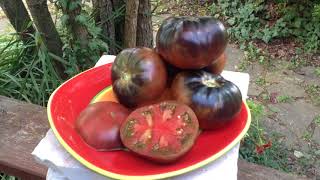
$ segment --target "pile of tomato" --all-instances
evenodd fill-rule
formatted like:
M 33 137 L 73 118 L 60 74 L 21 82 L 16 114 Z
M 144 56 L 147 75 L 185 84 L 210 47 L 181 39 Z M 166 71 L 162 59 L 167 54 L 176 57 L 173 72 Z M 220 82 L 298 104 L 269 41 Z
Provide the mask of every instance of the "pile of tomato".
M 111 69 L 112 87 L 119 103 L 105 101 L 92 104 L 82 111 L 76 121 L 76 130 L 88 145 L 100 151 L 122 150 L 126 149 L 137 155 L 156 162 L 173 162 L 181 157 L 191 149 L 202 131 L 214 131 L 230 123 L 241 110 L 242 98 L 239 88 L 233 83 L 223 78 L 220 74 L 224 68 L 226 60 L 225 51 L 228 41 L 228 37 L 224 25 L 219 21 L 211 17 L 171 17 L 165 19 L 157 33 L 156 40 L 156 47 L 152 49 L 144 47 L 129 48 L 124 50 L 117 55 Z

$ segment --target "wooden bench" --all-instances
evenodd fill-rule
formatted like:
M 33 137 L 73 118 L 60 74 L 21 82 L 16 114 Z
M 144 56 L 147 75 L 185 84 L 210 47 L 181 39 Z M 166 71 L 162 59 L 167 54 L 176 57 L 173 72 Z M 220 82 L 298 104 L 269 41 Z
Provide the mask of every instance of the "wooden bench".
M 23 180 L 32 180 L 45 179 L 47 171 L 46 167 L 36 162 L 32 157 L 31 153 L 40 140 L 44 137 L 49 128 L 49 125 L 47 120 L 46 109 L 40 106 L 26 103 L 5 97 L 0 96 L 0 172 L 19 177 Z M 287 180 L 302 179 L 308 179 L 306 178 L 284 173 L 273 169 L 247 162 L 243 160 L 239 160 L 238 163 L 239 168 L 238 179 L 262 180 L 266 179 L 270 180 L 289 179 Z

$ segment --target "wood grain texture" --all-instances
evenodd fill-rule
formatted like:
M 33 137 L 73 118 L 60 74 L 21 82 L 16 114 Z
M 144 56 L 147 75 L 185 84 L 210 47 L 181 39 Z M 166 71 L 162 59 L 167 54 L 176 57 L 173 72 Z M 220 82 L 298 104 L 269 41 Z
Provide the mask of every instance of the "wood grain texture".
M 38 106 L 18 101 L 1 96 L 0 97 L 0 145 L 0 171 L 12 175 L 20 177 L 23 179 L 44 179 L 46 175 L 47 169 L 46 167 L 37 163 L 32 157 L 31 153 L 35 147 L 45 135 L 49 128 L 45 108 Z

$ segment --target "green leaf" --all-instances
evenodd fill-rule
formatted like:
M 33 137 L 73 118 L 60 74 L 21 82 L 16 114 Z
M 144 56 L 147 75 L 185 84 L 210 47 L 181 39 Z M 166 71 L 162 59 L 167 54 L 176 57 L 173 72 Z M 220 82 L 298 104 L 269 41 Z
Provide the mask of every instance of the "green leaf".
M 299 28 L 300 28 L 302 23 L 302 19 L 301 18 L 297 18 L 297 20 L 296 18 L 293 24 L 294 24 L 294 27 Z
M 67 10 L 68 2 L 68 0 L 58 0 L 63 10 Z
M 63 15 L 62 15 L 60 19 L 62 24 L 63 25 L 64 25 L 68 24 L 69 16 L 70 15 L 65 14 Z
M 229 19 L 228 18 L 227 23 L 230 24 L 231 26 L 235 25 L 236 21 L 236 19 L 237 18 L 233 17 Z
M 76 16 L 75 20 L 77 21 L 75 22 L 79 22 L 81 24 L 85 24 L 87 20 L 87 18 L 83 15 L 79 14 L 81 15 Z
M 77 0 L 78 1 L 72 1 L 70 4 L 68 9 L 71 11 L 72 11 L 80 7 L 81 7 L 81 1 Z

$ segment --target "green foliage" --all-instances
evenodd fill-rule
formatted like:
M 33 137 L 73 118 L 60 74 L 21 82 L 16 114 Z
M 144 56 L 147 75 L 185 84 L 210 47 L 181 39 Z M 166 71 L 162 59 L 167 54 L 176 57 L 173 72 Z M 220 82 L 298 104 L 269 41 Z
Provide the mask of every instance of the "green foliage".
M 22 42 L 16 34 L 8 35 L 1 40 L 5 42 L 0 47 L 1 54 L 0 52 L 0 94 L 6 96 L 45 106 L 49 97 L 52 92 L 62 81 L 57 74 L 54 68 L 53 60 L 55 56 L 48 52 L 47 48 L 44 46 L 43 41 L 40 35 L 37 33 L 30 38 L 29 44 L 23 44 Z M 64 62 L 67 67 L 68 63 Z
M 261 121 L 265 114 L 265 109 L 263 105 L 254 102 L 250 100 L 247 103 L 251 112 L 252 116 L 252 120 L 251 125 L 248 132 L 246 136 L 241 143 L 239 155 L 241 156 L 239 157 L 248 161 L 259 164 L 281 170 L 289 172 L 290 170 L 287 160 L 288 155 L 288 151 L 281 143 L 277 141 L 278 138 L 276 134 L 267 134 L 261 124 Z M 257 148 L 264 145 L 270 143 L 271 147 L 267 148 L 261 153 L 257 153 Z
M 319 126 L 320 128 L 320 115 L 317 115 L 314 119 L 315 124 Z
M 312 101 L 315 105 L 320 106 L 320 86 L 316 85 L 312 84 L 314 85 L 307 85 L 305 88 L 306 91 Z
M 290 63 L 287 68 L 293 70 L 300 68 L 307 65 L 307 61 L 303 59 L 295 58 L 295 57 L 291 59 L 290 62 Z
M 265 78 L 261 77 L 260 77 L 256 79 L 255 83 L 260 86 L 264 86 L 266 83 L 266 82 Z
M 292 37 L 297 38 L 303 45 L 304 49 L 308 52 L 317 52 L 320 48 L 320 6 L 313 0 L 309 0 L 305 3 L 294 3 L 285 1 L 283 2 L 274 2 L 263 0 L 250 0 L 246 1 L 236 0 L 233 1 L 229 0 L 219 0 L 217 4 L 212 4 L 210 8 L 212 14 L 216 17 L 224 20 L 230 28 L 227 29 L 232 39 L 240 43 L 240 44 L 250 40 L 258 39 L 268 43 L 274 39 Z
M 67 60 L 72 65 L 67 69 L 67 73 L 71 76 L 76 74 L 93 66 L 97 61 L 103 52 L 108 52 L 108 45 L 104 41 L 101 28 L 97 26 L 93 18 L 89 14 L 88 12 L 82 9 L 79 15 L 78 15 L 72 19 L 69 17 L 69 13 L 74 10 L 83 6 L 80 0 L 71 1 L 69 0 L 56 0 L 55 3 L 57 10 L 62 12 L 62 15 L 60 19 L 61 24 L 58 28 L 64 43 L 63 50 L 63 59 Z M 71 24 L 76 22 L 79 26 L 83 26 L 88 32 L 88 39 L 84 40 L 85 44 L 77 39 L 77 34 L 74 34 Z
M 280 96 L 279 96 L 275 99 L 277 99 L 277 102 L 284 103 L 294 102 L 293 101 L 293 97 L 292 97 L 288 95 L 282 95 Z
M 0 173 L 0 180 L 18 180 L 18 178 L 13 176 L 5 175 L 7 174 Z
M 320 67 L 317 67 L 314 72 L 316 76 L 320 77 Z

